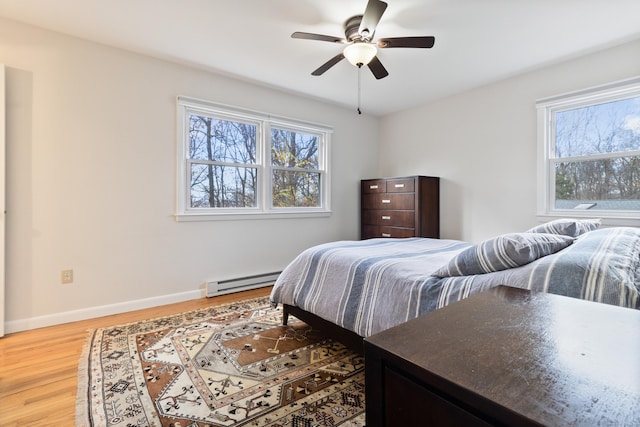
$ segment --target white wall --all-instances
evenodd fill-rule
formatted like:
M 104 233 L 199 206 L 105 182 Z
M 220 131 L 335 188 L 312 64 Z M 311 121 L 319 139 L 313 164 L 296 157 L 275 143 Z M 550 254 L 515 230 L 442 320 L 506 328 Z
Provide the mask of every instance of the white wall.
M 302 249 L 313 244 L 339 239 L 358 239 L 359 179 L 375 177 L 377 166 L 377 120 L 341 108 L 199 70 L 119 50 L 0 19 L 0 62 L 7 65 L 7 263 L 6 316 L 9 331 L 104 313 L 101 306 L 131 308 L 126 302 L 158 297 L 155 303 L 194 297 L 205 280 L 233 277 L 280 270 Z M 304 219 L 200 222 L 175 222 L 176 101 L 179 94 L 333 126 L 332 149 L 332 176 L 333 214 L 328 218 Z M 62 269 L 74 269 L 74 284 L 61 285 L 60 276 Z
M 380 125 L 380 175 L 387 176 L 421 174 L 441 177 L 441 237 L 476 242 L 497 234 L 524 230 L 536 224 L 536 100 L 547 97 L 640 75 L 640 40 L 534 71 L 383 118 Z M 427 80 L 427 84 L 438 84 Z

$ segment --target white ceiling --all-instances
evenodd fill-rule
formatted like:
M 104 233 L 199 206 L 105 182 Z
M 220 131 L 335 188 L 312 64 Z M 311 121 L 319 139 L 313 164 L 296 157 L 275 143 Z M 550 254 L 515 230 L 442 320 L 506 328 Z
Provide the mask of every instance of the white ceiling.
M 0 16 L 101 43 L 173 61 L 184 63 L 274 87 L 355 108 L 357 100 L 357 69 L 344 60 L 318 78 L 309 73 L 341 51 L 341 45 L 318 41 L 291 39 L 290 34 L 296 30 L 344 37 L 343 23 L 351 16 L 363 13 L 367 0 L 0 0 Z M 388 49 L 379 51 L 379 58 L 391 74 L 387 77 L 376 81 L 367 69 L 362 68 L 362 111 L 370 114 L 384 115 L 570 58 L 640 38 L 640 0 L 387 0 L 389 5 L 376 31 L 376 38 L 433 35 L 437 39 L 433 49 Z

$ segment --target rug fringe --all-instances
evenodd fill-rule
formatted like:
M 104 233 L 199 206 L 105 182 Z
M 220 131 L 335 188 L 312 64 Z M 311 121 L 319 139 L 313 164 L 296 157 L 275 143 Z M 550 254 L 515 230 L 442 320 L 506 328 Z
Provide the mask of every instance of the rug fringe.
M 89 413 L 90 400 L 88 395 L 90 386 L 89 377 L 89 355 L 94 337 L 97 330 L 88 330 L 89 334 L 83 347 L 78 365 L 78 384 L 76 397 L 75 418 L 76 427 L 89 427 L 92 425 Z

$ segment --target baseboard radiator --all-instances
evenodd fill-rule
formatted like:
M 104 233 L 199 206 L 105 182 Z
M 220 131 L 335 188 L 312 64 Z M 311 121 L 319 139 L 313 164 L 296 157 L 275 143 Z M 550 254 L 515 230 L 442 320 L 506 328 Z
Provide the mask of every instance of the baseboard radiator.
M 206 296 L 211 297 L 242 291 L 273 285 L 281 272 L 272 272 L 263 274 L 231 279 L 206 282 Z

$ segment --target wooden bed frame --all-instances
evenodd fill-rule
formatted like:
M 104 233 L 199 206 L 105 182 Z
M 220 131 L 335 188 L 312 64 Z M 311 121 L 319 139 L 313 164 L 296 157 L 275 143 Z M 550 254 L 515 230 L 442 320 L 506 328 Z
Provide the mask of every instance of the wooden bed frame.
M 322 332 L 360 354 L 364 354 L 364 338 L 351 331 L 341 327 L 318 316 L 294 306 L 283 304 L 283 325 L 287 326 L 289 315 L 292 315 L 315 329 Z

